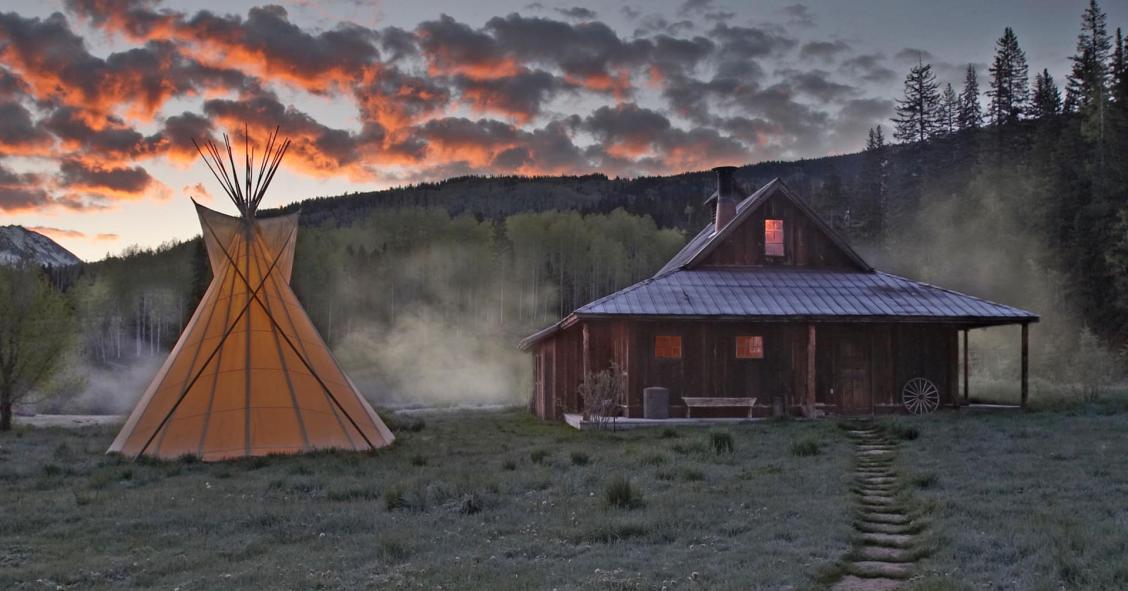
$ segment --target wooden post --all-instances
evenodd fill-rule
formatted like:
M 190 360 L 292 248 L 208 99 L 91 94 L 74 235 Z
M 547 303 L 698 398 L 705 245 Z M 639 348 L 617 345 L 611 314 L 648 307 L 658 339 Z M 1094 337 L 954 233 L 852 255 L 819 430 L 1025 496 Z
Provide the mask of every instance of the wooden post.
M 806 405 L 812 414 L 815 408 L 816 402 L 816 329 L 814 324 L 808 324 L 807 356 L 806 395 Z
M 1028 397 L 1029 352 L 1028 347 L 1029 323 L 1025 322 L 1021 324 L 1021 405 L 1024 409 L 1027 405 Z
M 964 401 L 969 403 L 969 346 L 969 329 L 965 329 L 963 332 L 963 393 Z

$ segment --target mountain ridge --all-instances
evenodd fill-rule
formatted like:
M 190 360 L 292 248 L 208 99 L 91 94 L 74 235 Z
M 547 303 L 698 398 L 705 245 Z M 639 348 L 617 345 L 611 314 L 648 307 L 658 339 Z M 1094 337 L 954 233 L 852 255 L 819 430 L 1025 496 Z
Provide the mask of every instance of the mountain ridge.
M 82 264 L 82 260 L 65 248 L 47 236 L 19 225 L 0 226 L 0 264 L 7 265 L 16 265 L 22 262 L 30 262 L 40 266 L 63 267 Z

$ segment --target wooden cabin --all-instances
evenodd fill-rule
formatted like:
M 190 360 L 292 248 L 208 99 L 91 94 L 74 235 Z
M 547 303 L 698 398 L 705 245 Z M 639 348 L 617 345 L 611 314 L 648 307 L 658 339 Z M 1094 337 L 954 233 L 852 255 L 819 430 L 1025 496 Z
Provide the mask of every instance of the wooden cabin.
M 643 417 L 644 389 L 657 386 L 668 390 L 669 416 L 864 415 L 931 411 L 943 405 L 959 405 L 960 336 L 975 328 L 1012 324 L 1022 325 L 1022 398 L 1027 399 L 1027 325 L 1039 319 L 1033 313 L 873 269 L 829 226 L 778 178 L 741 200 L 734 187 L 731 167 L 720 167 L 717 191 L 710 197 L 715 219 L 652 277 L 580 307 L 559 322 L 526 338 L 520 346 L 534 355 L 533 413 L 548 420 L 586 411 L 578 390 L 586 375 L 618 367 L 625 389 L 618 411 L 620 416 Z

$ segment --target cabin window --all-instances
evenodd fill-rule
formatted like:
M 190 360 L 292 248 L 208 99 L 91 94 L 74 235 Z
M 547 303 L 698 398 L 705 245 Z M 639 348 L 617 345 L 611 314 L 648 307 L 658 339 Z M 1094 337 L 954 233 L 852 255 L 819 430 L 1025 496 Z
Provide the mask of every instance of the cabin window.
M 785 256 L 784 241 L 784 225 L 783 220 L 777 219 L 765 219 L 765 256 Z
M 680 359 L 682 355 L 681 340 L 681 336 L 655 336 L 655 357 L 662 359 Z
M 763 340 L 762 336 L 736 336 L 736 358 L 741 359 L 763 359 Z

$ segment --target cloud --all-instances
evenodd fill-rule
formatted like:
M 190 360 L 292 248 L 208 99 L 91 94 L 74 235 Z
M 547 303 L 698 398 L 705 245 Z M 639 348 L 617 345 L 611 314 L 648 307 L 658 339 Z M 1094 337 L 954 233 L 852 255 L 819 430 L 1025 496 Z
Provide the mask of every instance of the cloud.
M 703 13 L 715 8 L 714 0 L 686 0 L 678 7 L 678 14 L 682 16 L 687 16 L 699 13 Z
M 54 142 L 50 134 L 32 120 L 31 113 L 23 106 L 17 102 L 2 102 L 0 106 L 0 155 L 19 155 L 24 156 L 49 154 Z
M 592 20 L 598 17 L 596 12 L 587 8 L 576 6 L 569 8 L 556 8 L 555 11 L 568 18 L 579 20 Z
M 790 69 L 783 69 L 778 72 L 781 78 L 785 80 L 787 84 L 798 92 L 824 103 L 836 101 L 855 95 L 859 92 L 855 87 L 832 81 L 830 73 L 824 70 L 816 69 L 805 71 Z
M 801 3 L 794 3 L 783 8 L 783 13 L 787 16 L 789 24 L 804 27 L 813 27 L 815 23 L 813 15 L 807 6 Z
M 523 124 L 540 114 L 543 104 L 555 96 L 559 90 L 575 87 L 567 82 L 542 70 L 522 70 L 511 76 L 491 79 L 476 79 L 462 76 L 455 79 L 455 83 L 461 92 L 462 99 L 480 112 L 493 112 L 510 116 Z
M 840 54 L 849 50 L 849 45 L 842 41 L 838 40 L 834 41 L 814 41 L 803 44 L 800 50 L 800 58 L 807 59 L 823 60 L 827 61 L 832 60 Z
M 898 75 L 891 69 L 883 65 L 884 57 L 881 53 L 857 55 L 842 62 L 842 71 L 859 76 L 862 80 L 879 84 L 894 81 Z
M 53 239 L 86 239 L 86 234 L 76 230 L 59 228 L 46 226 L 31 226 L 26 229 L 49 237 Z
M 213 196 L 204 185 L 203 183 L 196 183 L 193 185 L 184 185 L 181 190 L 182 194 L 195 200 L 200 201 L 209 202 L 214 200 Z
M 76 160 L 64 160 L 59 166 L 59 178 L 60 186 L 75 192 L 87 194 L 100 199 L 138 199 L 146 195 L 149 189 L 160 184 L 142 167 L 104 167 L 96 165 L 89 165 Z
M 53 200 L 49 192 L 43 188 L 45 181 L 42 175 L 34 173 L 19 173 L 9 169 L 0 162 L 0 210 L 11 214 L 47 208 L 54 204 Z

